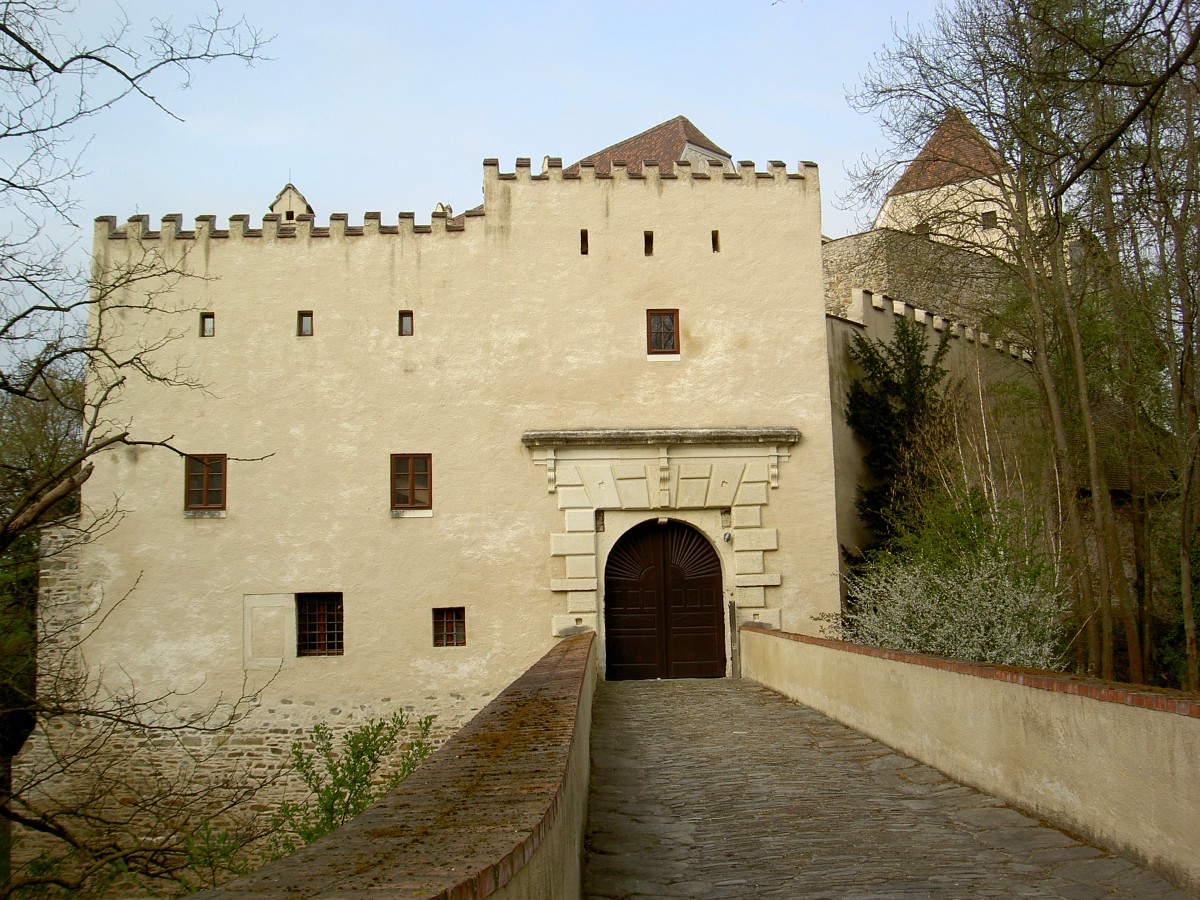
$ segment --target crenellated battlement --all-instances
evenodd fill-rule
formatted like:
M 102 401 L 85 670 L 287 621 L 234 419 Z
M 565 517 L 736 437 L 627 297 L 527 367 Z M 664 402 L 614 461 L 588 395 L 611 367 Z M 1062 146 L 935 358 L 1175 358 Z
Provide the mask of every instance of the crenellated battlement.
M 609 173 L 597 173 L 594 164 L 586 162 L 580 163 L 577 172 L 565 172 L 560 157 L 545 157 L 540 174 L 533 174 L 531 158 L 518 157 L 513 172 L 501 172 L 498 159 L 490 158 L 483 160 L 485 183 L 490 180 L 525 183 L 542 182 L 647 181 L 673 182 L 702 181 L 744 182 L 763 180 L 800 180 L 816 176 L 817 164 L 810 161 L 801 161 L 794 172 L 788 172 L 786 163 L 776 160 L 768 161 L 766 171 L 758 171 L 754 161 L 739 161 L 736 172 L 729 172 L 714 166 L 693 166 L 690 161 L 682 160 L 674 162 L 674 173 L 660 172 L 658 161 L 646 160 L 640 162 L 641 171 L 630 171 L 630 160 L 614 160 Z
M 962 339 L 968 343 L 977 343 L 982 347 L 991 347 L 997 352 L 1028 363 L 1033 361 L 1032 352 L 1017 343 L 994 336 L 978 328 L 931 312 L 885 295 L 874 294 L 870 291 L 862 290 L 861 295 L 864 322 L 872 312 L 910 318 L 918 324 L 928 327 L 939 333 L 948 332 L 952 338 Z
M 662 173 L 656 161 L 642 161 L 640 172 L 630 172 L 627 162 L 614 161 L 611 173 L 598 174 L 592 164 L 580 164 L 578 172 L 565 172 L 561 157 L 545 157 L 539 174 L 534 174 L 530 157 L 517 158 L 513 172 L 502 172 L 497 158 L 483 160 L 485 204 L 457 215 L 440 205 L 431 215 L 430 225 L 417 224 L 415 212 L 400 211 L 395 224 L 384 224 L 380 211 L 365 212 L 361 224 L 351 224 L 347 213 L 332 213 L 326 226 L 317 225 L 313 213 L 299 213 L 289 222 L 277 213 L 265 213 L 256 228 L 249 214 L 230 215 L 227 229 L 217 228 L 217 215 L 196 215 L 193 229 L 185 228 L 182 214 L 165 214 L 158 229 L 153 229 L 149 215 L 134 215 L 123 226 L 114 215 L 95 218 L 96 240 L 159 241 L 254 238 L 271 240 L 337 238 L 382 235 L 450 234 L 470 231 L 473 222 L 485 218 L 492 189 L 503 184 L 577 184 L 634 182 L 648 184 L 695 183 L 782 184 L 816 180 L 817 164 L 802 160 L 792 172 L 783 161 L 771 160 L 761 172 L 753 161 L 740 161 L 734 173 L 715 166 L 693 165 L 685 160 L 674 163 L 674 172 Z

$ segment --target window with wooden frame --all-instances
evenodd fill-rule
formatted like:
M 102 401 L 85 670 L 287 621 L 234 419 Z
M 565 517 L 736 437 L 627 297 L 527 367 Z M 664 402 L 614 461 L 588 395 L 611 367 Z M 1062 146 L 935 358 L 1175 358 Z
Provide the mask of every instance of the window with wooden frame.
M 653 309 L 647 311 L 647 354 L 676 354 L 680 353 L 679 328 L 679 309 Z
M 432 470 L 430 454 L 392 454 L 391 459 L 391 509 L 432 509 Z
M 226 506 L 226 478 L 227 456 L 222 454 L 207 454 L 185 456 L 185 510 L 224 510 Z
M 413 336 L 414 316 L 412 310 L 400 310 L 398 317 L 398 334 L 401 336 Z
M 313 336 L 314 323 L 312 311 L 298 311 L 297 316 L 297 336 Z
M 343 623 L 343 595 L 339 592 L 296 593 L 297 656 L 331 656 L 344 654 Z
M 211 337 L 215 335 L 215 313 L 211 312 L 200 312 L 200 318 L 199 337 Z
M 432 609 L 433 617 L 433 646 L 438 647 L 445 647 L 462 646 L 466 645 L 465 620 L 465 607 L 453 607 L 451 608 L 436 608 Z

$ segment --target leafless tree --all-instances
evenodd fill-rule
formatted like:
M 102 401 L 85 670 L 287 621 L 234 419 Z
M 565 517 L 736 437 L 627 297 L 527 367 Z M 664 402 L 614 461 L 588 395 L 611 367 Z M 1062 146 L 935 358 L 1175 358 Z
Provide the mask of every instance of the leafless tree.
M 10 883 L 11 821 L 57 835 L 68 844 L 103 832 L 40 813 L 13 792 L 12 761 L 33 729 L 89 718 L 134 730 L 152 724 L 150 714 L 162 705 L 133 706 L 61 671 L 41 671 L 46 690 L 34 691 L 38 619 L 35 578 L 29 573 L 38 552 L 37 529 L 50 519 L 69 514 L 98 454 L 122 444 L 171 444 L 169 435 L 136 435 L 105 411 L 108 402 L 130 372 L 171 384 L 188 384 L 188 378 L 155 360 L 160 346 L 119 339 L 131 311 L 171 311 L 170 283 L 180 269 L 149 251 L 118 271 L 94 272 L 76 256 L 67 235 L 75 225 L 72 185 L 85 174 L 80 158 L 89 120 L 124 102 L 145 102 L 172 116 L 157 92 L 189 82 L 196 68 L 222 59 L 251 64 L 263 58 L 264 36 L 242 19 L 230 20 L 217 4 L 185 25 L 158 18 L 142 29 L 125 17 L 111 23 L 104 33 L 89 35 L 79 26 L 68 0 L 2 0 L 0 10 L 0 409 L 6 429 L 0 448 L 0 606 L 4 659 L 0 669 L 0 883 Z M 65 769 L 81 764 L 87 743 L 58 758 Z M 203 722 L 178 723 L 180 728 L 214 728 L 220 714 Z M 111 511 L 91 517 L 99 528 L 112 523 Z M 90 740 L 103 740 L 104 730 L 92 728 Z M 69 653 L 55 664 L 68 666 Z

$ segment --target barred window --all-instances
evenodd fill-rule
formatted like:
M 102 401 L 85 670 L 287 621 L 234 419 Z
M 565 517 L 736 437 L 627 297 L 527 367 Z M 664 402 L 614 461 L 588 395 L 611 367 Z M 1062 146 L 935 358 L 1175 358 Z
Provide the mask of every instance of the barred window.
M 432 475 L 430 454 L 392 454 L 391 459 L 391 508 L 396 509 L 432 509 Z
M 680 352 L 679 333 L 679 315 L 677 309 L 655 309 L 647 311 L 647 353 L 652 354 L 676 354 Z
M 466 642 L 465 625 L 465 607 L 452 607 L 450 608 L 436 608 L 432 609 L 433 617 L 433 646 L 438 647 L 464 646 Z
M 321 656 L 344 655 L 343 630 L 343 595 L 339 592 L 296 594 L 297 656 Z
M 190 455 L 185 458 L 185 510 L 224 510 L 226 505 L 226 479 L 225 474 L 227 458 L 224 454 L 209 454 L 205 455 Z

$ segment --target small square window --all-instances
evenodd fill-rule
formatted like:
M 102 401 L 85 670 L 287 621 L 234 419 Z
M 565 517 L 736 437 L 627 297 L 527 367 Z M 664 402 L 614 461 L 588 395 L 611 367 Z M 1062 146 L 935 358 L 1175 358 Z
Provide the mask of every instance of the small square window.
M 224 510 L 226 503 L 226 455 L 207 454 L 209 455 L 190 455 L 185 458 L 185 510 Z
M 413 332 L 414 319 L 412 310 L 401 310 L 399 313 L 399 321 L 398 332 L 400 336 L 411 336 Z
M 296 593 L 297 656 L 331 656 L 344 654 L 343 625 L 343 593 Z
M 924 221 L 916 224 L 913 228 L 913 233 L 917 235 L 929 235 L 931 230 L 930 224 L 926 221 Z
M 989 230 L 998 228 L 998 216 L 997 211 L 993 210 L 985 211 L 981 214 L 981 228 Z
M 652 256 L 654 252 L 654 231 L 644 231 L 644 256 Z
M 313 311 L 299 311 L 297 314 L 297 336 L 313 336 Z
M 211 312 L 200 312 L 200 319 L 199 335 L 202 337 L 211 337 L 215 335 L 215 313 Z
M 286 210 L 284 214 L 285 221 L 291 222 L 295 220 L 295 214 L 294 210 Z
M 652 354 L 676 354 L 680 353 L 679 330 L 679 314 L 677 309 L 658 309 L 656 310 L 647 310 L 647 353 Z
M 432 609 L 433 619 L 433 646 L 438 647 L 465 646 L 466 642 L 465 627 L 465 607 L 453 607 L 451 608 L 436 608 Z
M 432 475 L 430 454 L 392 454 L 391 459 L 391 509 L 432 509 Z

